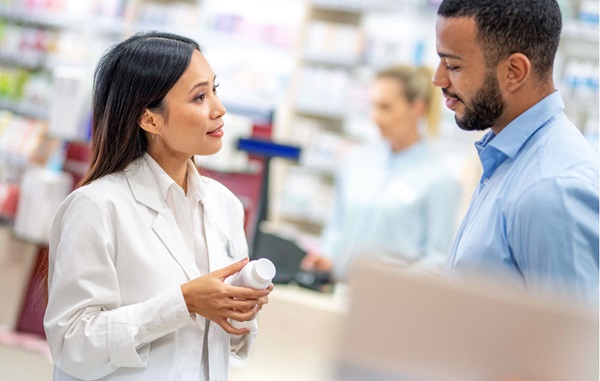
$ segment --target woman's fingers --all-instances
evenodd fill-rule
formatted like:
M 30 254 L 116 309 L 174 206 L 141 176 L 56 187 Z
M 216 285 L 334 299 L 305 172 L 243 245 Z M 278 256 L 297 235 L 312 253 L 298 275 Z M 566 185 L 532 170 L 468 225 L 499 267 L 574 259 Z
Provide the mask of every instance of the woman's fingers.
M 260 304 L 260 300 L 244 300 L 232 299 L 229 304 L 228 309 L 230 309 L 240 311 L 246 311 L 250 310 L 254 308 L 259 304 Z
M 240 271 L 248 262 L 249 258 L 246 257 L 241 260 L 221 269 L 220 269 L 208 274 L 222 280 Z
M 235 320 L 241 322 L 248 321 L 254 319 L 259 311 L 258 306 L 255 307 L 247 311 L 238 311 L 234 310 L 230 311 L 229 316 L 230 319 Z
M 237 328 L 233 327 L 229 321 L 225 318 L 217 320 L 214 320 L 215 324 L 216 323 L 228 333 L 234 335 L 243 335 L 251 331 L 250 330 L 249 328 Z
M 244 287 L 228 286 L 227 296 L 238 299 L 258 299 L 269 295 L 270 293 L 269 288 L 262 290 L 260 290 Z

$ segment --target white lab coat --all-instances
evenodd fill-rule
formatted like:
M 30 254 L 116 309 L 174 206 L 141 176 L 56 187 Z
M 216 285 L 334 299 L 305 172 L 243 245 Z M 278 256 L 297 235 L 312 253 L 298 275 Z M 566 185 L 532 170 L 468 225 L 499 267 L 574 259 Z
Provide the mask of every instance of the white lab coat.
M 203 380 L 201 364 L 205 318 L 189 314 L 180 289 L 180 285 L 201 275 L 193 258 L 187 253 L 183 238 L 175 220 L 161 196 L 150 168 L 144 159 L 140 157 L 124 171 L 105 176 L 71 193 L 58 210 L 50 235 L 49 300 L 44 321 L 45 330 L 55 364 L 54 380 L 65 380 Z M 247 256 L 247 245 L 243 228 L 243 209 L 240 201 L 225 187 L 216 181 L 203 177 L 203 210 L 210 271 L 220 269 Z M 227 334 L 220 326 L 211 322 L 208 329 L 209 381 L 226 381 L 230 352 L 240 358 L 246 357 L 252 347 L 257 330 L 255 321 L 250 333 L 240 337 Z

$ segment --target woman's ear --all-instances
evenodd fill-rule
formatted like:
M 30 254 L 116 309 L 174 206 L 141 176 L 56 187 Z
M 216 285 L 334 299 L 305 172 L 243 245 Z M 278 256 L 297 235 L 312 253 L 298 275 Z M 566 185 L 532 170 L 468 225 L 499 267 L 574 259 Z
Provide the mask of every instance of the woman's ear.
M 163 118 L 158 114 L 153 112 L 146 108 L 142 115 L 139 119 L 139 126 L 144 130 L 150 133 L 154 134 L 158 134 L 159 130 L 160 122 Z
M 411 107 L 411 111 L 416 120 L 417 119 L 418 119 L 425 116 L 427 112 L 427 109 L 425 100 L 421 98 L 416 98 L 412 103 Z
M 515 92 L 530 79 L 531 73 L 531 64 L 528 58 L 524 54 L 518 53 L 512 53 L 500 66 L 499 78 L 501 78 L 504 83 L 505 90 L 509 92 Z

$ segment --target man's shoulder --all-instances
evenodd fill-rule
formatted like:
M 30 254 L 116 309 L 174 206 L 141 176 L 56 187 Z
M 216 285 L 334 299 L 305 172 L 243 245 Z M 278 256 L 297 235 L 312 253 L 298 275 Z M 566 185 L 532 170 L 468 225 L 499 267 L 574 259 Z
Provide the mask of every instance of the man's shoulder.
M 599 159 L 598 154 L 578 129 L 564 115 L 549 123 L 549 125 L 542 129 L 541 133 L 533 138 L 522 153 L 523 159 L 534 168 L 539 178 L 580 176 L 584 179 L 588 179 L 597 182 L 598 177 Z

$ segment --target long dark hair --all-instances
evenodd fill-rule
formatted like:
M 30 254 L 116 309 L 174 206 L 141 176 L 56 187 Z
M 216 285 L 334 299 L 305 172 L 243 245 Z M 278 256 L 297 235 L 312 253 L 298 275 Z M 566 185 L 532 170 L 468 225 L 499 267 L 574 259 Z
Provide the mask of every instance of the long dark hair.
M 92 112 L 92 132 L 90 167 L 78 186 L 85 185 L 105 175 L 122 170 L 134 160 L 142 156 L 146 151 L 148 143 L 144 130 L 137 124 L 146 107 L 167 117 L 168 112 L 163 99 L 188 67 L 194 50 L 202 51 L 197 43 L 189 38 L 173 34 L 157 32 L 145 32 L 136 34 L 109 49 L 100 60 L 95 71 L 94 78 Z M 48 257 L 45 249 L 40 267 L 36 271 L 36 280 L 40 287 L 34 292 L 36 300 L 42 294 L 46 305 L 48 294 Z
M 189 65 L 194 50 L 202 51 L 197 43 L 189 38 L 173 34 L 158 32 L 145 32 L 136 34 L 109 49 L 100 60 L 95 70 L 94 79 L 92 107 L 92 131 L 91 156 L 88 170 L 79 185 L 85 185 L 105 175 L 119 171 L 146 152 L 148 144 L 145 132 L 137 123 L 147 108 L 159 113 L 166 117 L 168 112 L 163 98 L 179 79 Z

